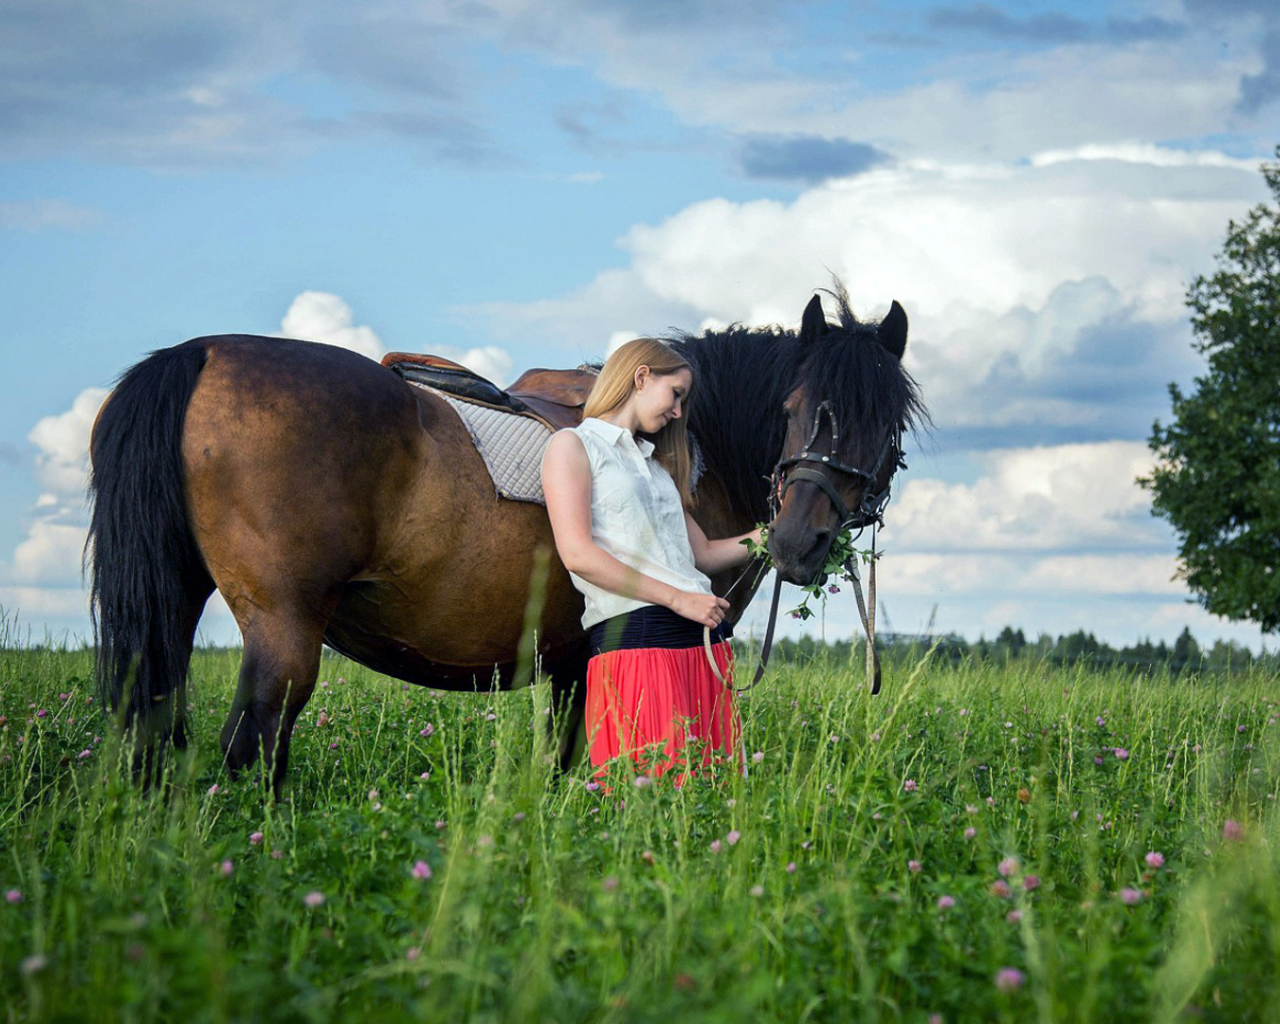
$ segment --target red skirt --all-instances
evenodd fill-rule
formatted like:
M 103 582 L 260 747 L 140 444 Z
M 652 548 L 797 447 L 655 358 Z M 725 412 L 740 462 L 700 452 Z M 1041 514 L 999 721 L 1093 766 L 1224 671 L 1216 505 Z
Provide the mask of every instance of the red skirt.
M 732 690 L 714 676 L 703 647 L 677 649 L 645 648 L 610 651 L 592 657 L 588 663 L 585 723 L 588 730 L 591 762 L 598 776 L 606 775 L 610 761 L 628 756 L 641 771 L 655 778 L 677 768 L 681 782 L 697 768 L 722 763 L 741 765 L 739 750 L 741 730 Z M 732 680 L 733 653 L 727 640 L 711 647 L 724 679 Z

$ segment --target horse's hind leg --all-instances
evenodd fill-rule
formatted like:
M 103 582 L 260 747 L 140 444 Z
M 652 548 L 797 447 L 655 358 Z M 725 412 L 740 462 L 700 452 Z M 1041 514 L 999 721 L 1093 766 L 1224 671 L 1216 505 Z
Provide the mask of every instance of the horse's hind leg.
M 230 715 L 222 730 L 221 743 L 227 768 L 233 776 L 263 757 L 274 793 L 278 796 L 286 773 L 290 740 L 294 723 L 313 692 L 317 679 L 324 626 L 314 615 L 279 613 L 255 616 L 252 622 L 242 625 L 244 651 L 237 692 Z
M 584 721 L 586 698 L 586 678 L 587 660 L 585 654 L 544 665 L 544 671 L 550 676 L 552 715 L 549 724 L 553 738 L 558 740 L 557 767 L 560 773 L 567 772 L 579 760 L 585 747 Z

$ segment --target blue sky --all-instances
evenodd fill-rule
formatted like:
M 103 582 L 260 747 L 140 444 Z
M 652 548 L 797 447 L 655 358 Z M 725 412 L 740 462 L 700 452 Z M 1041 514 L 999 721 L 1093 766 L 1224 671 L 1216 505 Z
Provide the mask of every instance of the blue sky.
M 85 529 L 83 453 L 94 411 L 116 375 L 148 351 L 210 332 L 292 333 L 365 351 L 422 350 L 452 354 L 503 380 L 529 365 L 574 365 L 622 337 L 736 322 L 795 324 L 812 291 L 840 274 L 860 315 L 881 316 L 896 297 L 912 319 L 907 361 L 931 404 L 936 431 L 911 457 L 882 533 L 881 601 L 892 628 L 992 635 L 1008 622 L 1033 635 L 1085 628 L 1114 643 L 1193 633 L 1260 645 L 1258 630 L 1205 616 L 1175 579 L 1174 539 L 1132 480 L 1150 465 L 1145 443 L 1153 419 L 1168 416 L 1167 382 L 1189 383 L 1199 370 L 1182 301 L 1188 280 L 1211 269 L 1228 221 L 1267 197 L 1257 168 L 1280 140 L 1280 11 L 1264 0 L 968 4 L 723 0 L 362 3 L 217 0 L 199 6 L 77 0 L 11 0 L 0 9 L 0 304 L 5 372 L 0 375 L 0 606 L 35 638 L 87 633 L 78 557 Z M 827 607 L 827 635 L 847 633 L 857 614 L 844 594 Z M 233 639 L 233 623 L 215 603 L 202 626 L 207 639 Z

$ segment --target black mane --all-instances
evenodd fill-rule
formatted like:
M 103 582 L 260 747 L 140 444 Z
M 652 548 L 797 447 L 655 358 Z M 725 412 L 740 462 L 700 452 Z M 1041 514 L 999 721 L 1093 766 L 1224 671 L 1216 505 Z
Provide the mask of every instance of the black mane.
M 780 452 L 786 432 L 782 408 L 796 366 L 798 351 L 796 332 L 778 327 L 752 328 L 734 325 L 723 331 L 706 331 L 701 337 L 683 333 L 671 339 L 671 343 L 693 366 L 695 382 L 690 411 L 689 431 L 696 438 L 706 465 L 724 484 L 732 506 L 748 511 L 753 518 L 763 523 L 768 518 L 767 481 Z
M 752 328 L 734 325 L 723 331 L 706 331 L 700 336 L 682 333 L 668 339 L 694 368 L 695 388 L 690 411 L 689 431 L 697 438 L 708 467 L 724 483 L 731 503 L 762 522 L 768 518 L 767 480 L 782 453 L 786 425 L 782 405 L 796 387 L 804 387 L 807 394 L 832 401 L 843 442 L 857 441 L 858 464 L 865 463 L 869 469 L 890 431 L 913 431 L 929 422 L 915 380 L 880 342 L 877 324 L 859 322 L 850 308 L 845 290 L 838 282 L 828 294 L 836 300 L 836 317 L 819 340 L 801 345 L 796 331 L 778 327 Z

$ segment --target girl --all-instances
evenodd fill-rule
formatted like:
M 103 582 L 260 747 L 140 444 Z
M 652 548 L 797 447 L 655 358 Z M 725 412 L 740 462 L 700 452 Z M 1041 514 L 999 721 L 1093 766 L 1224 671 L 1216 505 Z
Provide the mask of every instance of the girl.
M 694 385 L 692 367 L 662 341 L 638 338 L 621 346 L 606 362 L 586 402 L 582 425 L 553 435 L 542 463 L 542 479 L 558 554 L 585 600 L 583 624 L 590 634 L 592 656 L 588 667 L 586 717 L 592 764 L 604 775 L 608 761 L 626 754 L 653 777 L 678 767 L 681 782 L 688 774 L 687 743 L 702 743 L 702 766 L 730 757 L 738 746 L 739 727 L 731 691 L 716 679 L 703 651 L 703 626 L 712 629 L 713 652 L 723 676 L 729 680 L 732 664 L 728 602 L 712 593 L 708 574 L 745 563 L 750 555 L 743 541 L 760 533 L 709 541 L 690 515 L 690 460 L 685 419 Z

